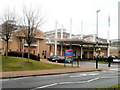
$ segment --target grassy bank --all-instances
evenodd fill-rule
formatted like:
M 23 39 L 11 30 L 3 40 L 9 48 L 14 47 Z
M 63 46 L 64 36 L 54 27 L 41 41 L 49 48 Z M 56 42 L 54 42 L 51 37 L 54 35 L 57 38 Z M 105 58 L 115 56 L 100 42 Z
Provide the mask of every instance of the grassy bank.
M 118 85 L 113 85 L 110 87 L 98 88 L 94 90 L 120 90 L 120 84 L 116 84 Z
M 28 70 L 39 70 L 54 69 L 69 68 L 72 68 L 69 66 L 65 67 L 62 65 L 51 64 L 38 61 L 30 60 L 30 63 L 28 63 L 26 58 L 14 57 L 7 57 L 7 58 L 3 56 L 4 57 L 0 57 L 1 59 L 0 58 L 1 61 L 0 62 L 2 62 L 0 66 L 2 66 L 2 71 L 18 71 L 25 70 L 23 71 Z

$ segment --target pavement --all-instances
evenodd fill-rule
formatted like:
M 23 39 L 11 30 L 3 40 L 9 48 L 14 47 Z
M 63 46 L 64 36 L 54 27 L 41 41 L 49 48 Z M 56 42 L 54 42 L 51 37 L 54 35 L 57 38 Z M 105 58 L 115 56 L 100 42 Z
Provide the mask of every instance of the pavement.
M 57 74 L 68 73 L 72 72 L 71 73 L 75 72 L 79 72 L 94 71 L 105 70 L 109 70 L 110 68 L 106 66 L 98 67 L 98 68 L 97 70 L 95 66 L 87 65 L 80 65 L 80 66 L 76 68 L 72 68 L 68 69 L 67 68 L 61 69 L 56 69 L 42 70 L 37 70 L 23 71 L 14 71 L 4 72 L 0 72 L 1 74 L 0 78 L 4 79 L 7 78 L 11 78 L 24 77 L 33 76 L 48 75 Z M 50 63 L 55 64 L 64 65 L 64 63 L 61 63 L 51 62 L 45 59 L 41 59 L 41 62 Z M 72 64 L 67 64 L 65 65 L 69 66 Z M 112 68 L 114 68 L 113 66 Z

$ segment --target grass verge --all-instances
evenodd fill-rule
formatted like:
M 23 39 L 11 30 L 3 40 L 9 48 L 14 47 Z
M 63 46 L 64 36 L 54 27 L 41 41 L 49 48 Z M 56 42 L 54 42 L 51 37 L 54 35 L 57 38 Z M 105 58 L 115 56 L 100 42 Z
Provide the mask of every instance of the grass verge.
M 120 90 L 120 84 L 116 84 L 118 85 L 113 85 L 110 87 L 106 87 L 94 89 L 97 90 Z
M 63 65 L 51 64 L 38 61 L 32 60 L 30 60 L 30 63 L 27 63 L 27 59 L 26 58 L 14 57 L 8 57 L 2 56 L 2 59 L 0 59 L 0 62 L 3 62 L 1 63 L 0 64 L 1 68 L 2 67 L 1 71 L 19 71 L 23 70 L 21 71 L 30 70 L 42 70 L 51 69 L 55 69 L 70 68 L 74 68 L 69 66 L 65 67 Z

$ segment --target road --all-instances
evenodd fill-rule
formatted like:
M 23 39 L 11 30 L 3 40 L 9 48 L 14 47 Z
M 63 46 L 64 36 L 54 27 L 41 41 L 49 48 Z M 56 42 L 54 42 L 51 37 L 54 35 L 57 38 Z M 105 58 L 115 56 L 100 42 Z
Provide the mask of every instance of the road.
M 41 88 L 96 88 L 105 87 L 120 83 L 120 81 L 117 80 L 120 79 L 120 73 L 118 68 L 117 68 L 112 69 L 111 67 L 109 71 L 100 71 L 84 72 L 71 73 L 63 74 L 51 75 L 37 76 L 25 77 L 17 78 L 5 79 L 1 79 L 2 81 L 2 88 L 29 88 L 31 90 L 39 90 Z

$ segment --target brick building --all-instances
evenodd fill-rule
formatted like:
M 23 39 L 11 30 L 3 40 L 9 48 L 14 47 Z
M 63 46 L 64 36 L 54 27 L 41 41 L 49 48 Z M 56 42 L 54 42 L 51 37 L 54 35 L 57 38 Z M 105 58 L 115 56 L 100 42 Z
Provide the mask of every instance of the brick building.
M 70 40 L 69 37 L 70 39 L 70 34 L 66 32 L 66 31 L 64 28 L 62 33 L 61 30 L 62 29 L 58 29 L 57 32 L 57 41 L 55 38 L 55 29 L 54 31 L 50 31 L 46 32 L 45 33 L 50 40 L 46 43 L 49 45 L 50 45 L 50 55 L 55 55 L 55 39 L 57 42 L 57 52 L 56 50 L 57 55 L 64 55 L 64 50 L 67 49 L 73 49 L 74 51 L 74 56 L 76 57 L 81 56 L 81 58 L 92 58 L 97 54 L 96 51 L 99 46 L 99 48 L 101 48 L 100 54 L 106 56 L 107 56 L 108 52 L 107 54 L 108 48 L 108 43 L 106 42 L 107 40 L 99 38 L 99 40 L 98 47 L 96 47 L 96 43 L 95 41 L 97 40 L 94 40 L 94 35 L 83 35 L 83 37 L 81 40 L 81 35 L 76 35 L 72 34 L 72 38 Z
M 118 57 L 120 57 L 120 39 L 114 39 L 110 41 L 110 55 Z
M 76 57 L 81 56 L 81 58 L 93 58 L 97 53 L 97 49 L 99 48 L 101 49 L 100 54 L 101 55 L 107 56 L 108 54 L 108 44 L 106 39 L 99 38 L 98 41 L 98 45 L 96 48 L 96 40 L 94 35 L 83 35 L 82 39 L 80 34 L 75 35 L 73 34 L 72 33 L 72 37 L 70 40 L 70 33 L 66 32 L 66 29 L 63 29 L 63 31 L 61 34 L 61 29 L 58 29 L 57 32 L 57 50 L 55 50 L 55 35 L 55 30 L 51 31 L 43 32 L 39 30 L 37 30 L 37 35 L 35 37 L 35 42 L 31 44 L 30 49 L 31 47 L 31 53 L 38 55 L 39 52 L 41 58 L 46 58 L 52 55 L 55 55 L 55 51 L 56 51 L 57 55 L 64 55 L 64 50 L 67 49 L 73 49 L 74 51 L 74 56 Z M 22 44 L 23 46 L 22 40 L 24 40 L 23 31 L 19 26 L 14 32 L 10 40 L 9 41 L 9 51 L 22 51 Z M 116 55 L 116 56 L 120 57 L 120 48 L 114 44 L 110 47 L 110 55 Z M 4 54 L 5 52 L 5 43 L 1 38 L 0 40 L 0 54 Z M 28 46 L 26 42 L 24 42 L 24 52 L 28 52 Z M 2 29 L 1 26 L 0 29 Z M 113 44 L 113 41 L 112 42 Z
M 37 33 L 35 37 L 35 42 L 31 44 L 30 49 L 30 53 L 37 55 L 38 55 L 39 52 L 41 58 L 48 57 L 49 55 L 49 45 L 46 44 L 47 39 L 46 36 L 42 31 L 38 30 L 37 29 Z M 28 52 L 28 46 L 24 39 L 24 36 L 23 31 L 25 31 L 20 29 L 20 28 L 17 28 L 13 33 L 13 34 L 10 40 L 9 41 L 9 45 L 8 43 L 9 47 L 8 45 L 9 50 L 7 51 L 22 51 L 23 47 L 22 49 L 23 43 L 22 41 L 24 41 L 24 52 Z M 1 38 L 0 40 L 0 53 L 3 55 L 5 52 L 5 43 Z

